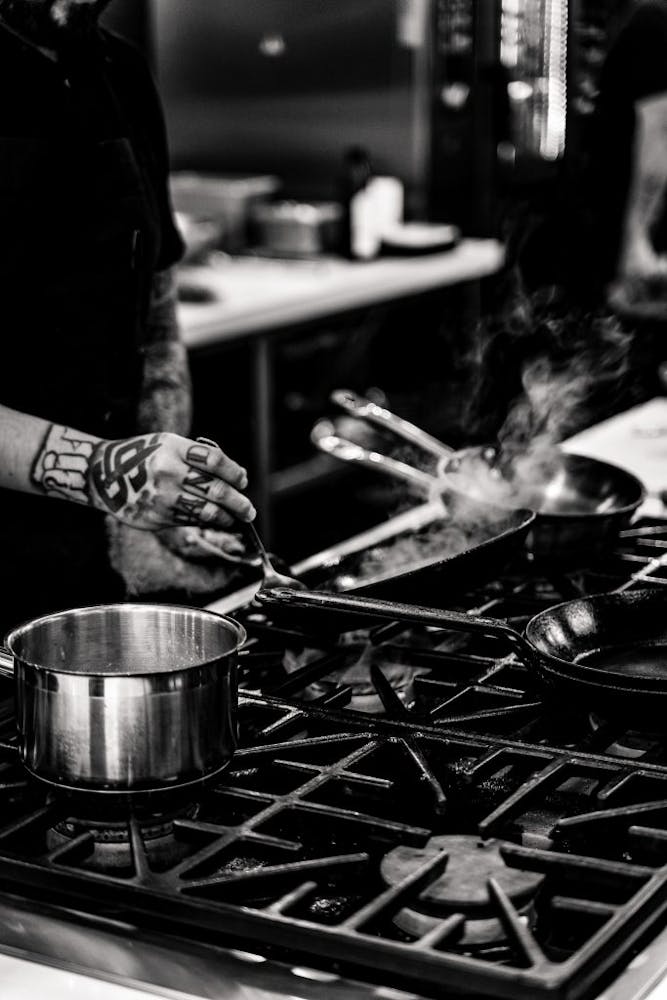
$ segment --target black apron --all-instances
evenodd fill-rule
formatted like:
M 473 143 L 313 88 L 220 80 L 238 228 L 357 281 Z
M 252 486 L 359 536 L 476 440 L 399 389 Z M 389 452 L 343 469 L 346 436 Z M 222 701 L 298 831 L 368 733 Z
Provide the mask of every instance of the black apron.
M 74 67 L 69 84 L 59 81 L 72 94 L 61 133 L 54 138 L 0 138 L 0 222 L 5 234 L 0 247 L 0 266 L 6 293 L 2 402 L 13 408 L 109 439 L 133 434 L 141 380 L 141 332 L 144 327 L 159 244 L 159 217 L 139 146 L 123 129 L 101 61 Z M 62 608 L 121 599 L 125 592 L 121 580 L 109 567 L 103 514 L 76 504 L 3 490 L 0 494 L 0 551 L 7 585 L 0 612 L 1 629 L 29 617 Z

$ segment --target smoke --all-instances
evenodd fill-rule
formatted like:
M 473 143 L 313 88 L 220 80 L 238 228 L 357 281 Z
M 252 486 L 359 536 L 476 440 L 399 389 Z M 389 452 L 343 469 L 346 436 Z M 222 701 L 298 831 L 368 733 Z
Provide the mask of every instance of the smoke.
M 436 557 L 442 559 L 462 553 L 508 528 L 507 508 L 520 507 L 574 514 L 590 510 L 590 500 L 559 486 L 560 441 L 635 401 L 634 336 L 612 313 L 569 306 L 549 293 L 526 295 L 514 271 L 499 308 L 488 315 L 476 331 L 467 365 L 470 375 L 461 400 L 462 451 L 446 464 L 446 475 L 437 480 L 436 490 L 445 489 L 444 502 L 448 510 L 425 530 L 400 536 L 339 567 L 332 588 L 342 590 L 412 569 Z M 435 476 L 434 458 L 408 444 L 385 440 L 363 443 Z M 403 484 L 396 490 L 407 506 L 414 506 L 415 498 Z
M 496 474 L 490 482 L 484 469 L 468 466 L 464 473 L 475 478 L 475 495 L 482 496 L 481 489 L 491 489 L 488 500 L 506 501 L 509 482 L 514 500 L 531 506 L 538 484 L 548 481 L 558 468 L 559 442 L 620 408 L 621 401 L 632 394 L 634 337 L 618 318 L 607 312 L 568 307 L 541 294 L 525 295 L 518 284 L 504 306 L 479 328 L 472 364 L 472 404 L 467 415 L 468 426 L 484 431 L 498 444 L 493 463 Z

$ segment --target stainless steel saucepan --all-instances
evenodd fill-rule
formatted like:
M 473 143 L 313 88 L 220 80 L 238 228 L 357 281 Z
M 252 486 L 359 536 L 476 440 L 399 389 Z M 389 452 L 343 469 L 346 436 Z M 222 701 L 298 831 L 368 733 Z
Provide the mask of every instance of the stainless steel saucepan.
M 521 470 L 521 461 L 508 464 L 496 446 L 477 446 L 454 450 L 411 423 L 351 391 L 341 389 L 332 393 L 331 400 L 352 416 L 418 447 L 437 462 L 435 473 L 428 473 L 349 440 L 336 421 L 323 420 L 316 423 L 311 436 L 314 444 L 321 450 L 342 460 L 364 466 L 398 479 L 425 496 L 455 493 L 508 508 L 532 508 L 537 515 L 528 540 L 529 548 L 539 557 L 568 558 L 581 552 L 602 551 L 628 523 L 645 498 L 643 483 L 625 469 L 587 457 L 554 450 L 544 464 L 535 463 L 529 470 Z
M 17 627 L 7 636 L 0 671 L 14 679 L 20 755 L 25 768 L 44 783 L 73 792 L 93 792 L 134 797 L 198 785 L 226 767 L 236 746 L 237 656 L 247 634 L 236 621 L 204 610 L 170 605 L 129 603 L 75 609 L 41 617 Z

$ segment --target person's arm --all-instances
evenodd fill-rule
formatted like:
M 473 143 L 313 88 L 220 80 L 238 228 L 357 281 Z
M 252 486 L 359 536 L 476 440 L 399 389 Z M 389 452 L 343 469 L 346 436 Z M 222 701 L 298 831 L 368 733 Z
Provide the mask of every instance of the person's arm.
M 138 412 L 138 430 L 143 432 L 158 431 L 170 431 L 183 435 L 189 434 L 191 428 L 192 406 L 192 390 L 187 351 L 181 339 L 177 315 L 177 288 L 174 268 L 169 268 L 155 274 L 152 283 L 150 304 L 142 350 L 144 362 L 142 388 Z M 190 525 L 186 528 L 174 527 L 160 531 L 160 540 L 174 552 L 186 558 L 202 558 L 217 553 L 224 559 L 234 558 L 244 547 L 235 536 L 228 533 Z
M 107 440 L 0 405 L 0 487 L 62 499 L 96 508 L 133 527 L 154 530 L 178 524 L 226 528 L 255 517 L 250 500 L 241 493 L 247 484 L 247 473 L 219 449 L 172 433 L 152 433 L 121 440 Z
M 627 202 L 622 243 L 617 275 L 608 292 L 609 304 L 619 312 L 635 318 L 667 318 L 667 255 L 656 252 L 651 237 L 652 228 L 664 206 L 667 193 L 667 92 L 636 101 L 636 122 L 631 183 Z
M 186 349 L 181 339 L 176 310 L 177 294 L 174 272 L 172 268 L 156 273 L 153 279 L 149 312 L 142 351 L 144 360 L 142 389 L 138 415 L 138 430 L 143 432 L 156 431 L 170 431 L 187 436 L 191 428 L 191 383 Z

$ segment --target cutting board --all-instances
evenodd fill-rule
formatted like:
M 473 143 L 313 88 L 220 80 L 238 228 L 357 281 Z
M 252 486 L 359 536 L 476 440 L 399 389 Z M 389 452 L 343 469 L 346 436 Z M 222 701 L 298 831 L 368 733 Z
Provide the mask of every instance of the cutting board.
M 650 494 L 656 495 L 667 488 L 667 397 L 657 397 L 651 400 L 612 417 L 581 432 L 561 443 L 564 450 L 609 462 L 622 467 L 636 475 L 643 483 Z

